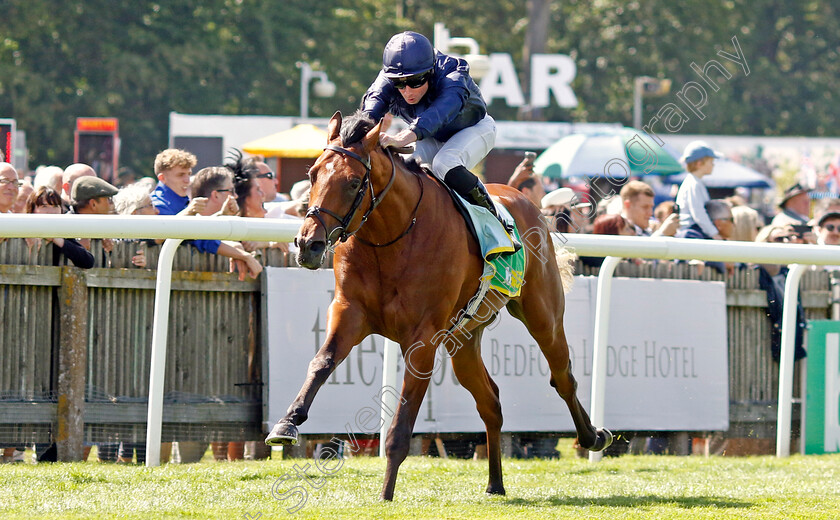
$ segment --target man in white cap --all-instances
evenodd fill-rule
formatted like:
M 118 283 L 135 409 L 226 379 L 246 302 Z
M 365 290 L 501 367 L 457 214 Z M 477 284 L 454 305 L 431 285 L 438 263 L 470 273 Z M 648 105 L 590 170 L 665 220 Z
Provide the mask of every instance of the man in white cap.
M 544 214 L 552 221 L 548 224 L 552 231 L 557 231 L 562 233 L 571 232 L 584 233 L 589 224 L 591 203 L 587 202 L 582 202 L 575 191 L 567 187 L 563 187 L 547 193 L 541 200 L 540 205 Z

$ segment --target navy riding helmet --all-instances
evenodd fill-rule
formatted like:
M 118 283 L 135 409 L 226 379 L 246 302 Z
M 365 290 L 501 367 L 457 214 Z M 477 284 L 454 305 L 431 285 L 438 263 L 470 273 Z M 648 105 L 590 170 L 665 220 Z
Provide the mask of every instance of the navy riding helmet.
M 429 40 L 424 36 L 415 32 L 407 31 L 395 35 L 388 41 L 383 53 L 383 69 L 385 76 L 391 79 L 409 77 L 429 71 L 435 66 L 435 51 Z

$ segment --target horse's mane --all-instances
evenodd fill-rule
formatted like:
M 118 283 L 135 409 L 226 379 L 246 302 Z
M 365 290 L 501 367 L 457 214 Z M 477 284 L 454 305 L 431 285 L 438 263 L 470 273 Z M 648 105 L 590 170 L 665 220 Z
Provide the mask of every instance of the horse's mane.
M 343 146 L 349 146 L 357 142 L 361 141 L 364 136 L 377 124 L 369 115 L 358 109 L 355 113 L 342 120 L 342 125 L 340 131 L 340 136 Z
M 369 115 L 358 109 L 355 113 L 342 120 L 342 125 L 340 131 L 340 138 L 344 146 L 349 146 L 362 140 L 367 133 L 377 124 Z M 395 161 L 401 162 L 406 168 L 417 173 L 421 173 L 422 169 L 418 163 L 412 158 L 405 160 L 400 154 L 393 154 Z

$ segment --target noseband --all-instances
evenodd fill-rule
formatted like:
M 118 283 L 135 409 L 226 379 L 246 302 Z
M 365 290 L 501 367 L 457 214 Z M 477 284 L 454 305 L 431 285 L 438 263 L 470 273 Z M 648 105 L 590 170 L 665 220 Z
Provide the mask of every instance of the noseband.
M 304 218 L 313 217 L 322 225 L 325 231 L 329 229 L 321 216 L 322 213 L 330 216 L 339 222 L 339 224 L 327 233 L 327 247 L 331 249 L 337 242 L 344 242 L 358 232 L 367 220 L 370 215 L 382 201 L 392 187 L 396 177 L 396 167 L 391 151 L 386 149 L 392 168 L 390 179 L 384 189 L 377 196 L 374 191 L 370 176 L 371 172 L 370 158 L 365 158 L 350 150 L 336 145 L 327 145 L 325 149 L 347 156 L 360 162 L 365 168 L 365 173 L 353 203 L 345 216 L 341 216 L 330 210 L 317 206 L 310 206 Z M 423 185 L 418 176 L 421 193 L 408 227 L 395 239 L 383 244 L 372 243 L 357 237 L 363 243 L 376 247 L 383 247 L 394 243 L 408 233 L 416 223 L 416 213 L 423 195 Z M 370 191 L 371 202 L 370 206 L 362 216 L 358 227 L 352 231 L 348 231 L 348 227 L 356 215 L 364 199 L 366 191 Z

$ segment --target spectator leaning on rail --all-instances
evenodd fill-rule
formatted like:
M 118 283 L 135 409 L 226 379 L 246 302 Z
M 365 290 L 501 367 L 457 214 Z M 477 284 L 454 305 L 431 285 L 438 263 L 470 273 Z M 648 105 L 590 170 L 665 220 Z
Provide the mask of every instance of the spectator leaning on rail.
M 208 197 L 194 193 L 192 200 L 187 194 L 190 188 L 190 176 L 197 161 L 193 154 L 180 149 L 166 149 L 156 156 L 154 168 L 159 182 L 152 195 L 152 200 L 161 215 L 213 215 L 226 208 L 225 214 L 234 214 L 233 203 L 221 204 L 218 209 L 207 210 Z M 191 240 L 190 244 L 200 251 L 225 256 L 231 258 L 231 270 L 238 269 L 240 273 L 240 279 L 244 279 L 245 273 L 255 278 L 262 270 L 262 266 L 236 242 L 222 242 L 218 240 Z M 210 192 L 226 193 L 224 200 L 228 200 L 233 192 L 232 180 L 229 185 L 213 187 Z
M 186 151 L 178 149 L 165 149 L 156 156 L 154 167 L 154 171 L 159 181 L 152 195 L 152 202 L 161 215 L 196 215 L 200 214 L 207 202 L 205 197 L 193 197 L 191 200 L 188 194 L 192 169 L 197 163 L 196 156 Z
M 195 176 L 191 185 L 192 192 L 195 197 L 204 199 L 200 216 L 229 216 L 236 215 L 239 209 L 234 196 L 233 175 L 228 168 L 220 166 L 201 169 Z M 240 280 L 244 279 L 246 271 L 254 279 L 262 270 L 262 266 L 251 253 L 247 252 L 239 242 L 213 240 L 193 241 L 193 244 L 200 243 L 201 247 L 195 246 L 199 249 L 231 258 L 231 271 L 238 270 L 240 274 Z
M 710 199 L 707 188 L 700 180 L 704 177 L 712 173 L 714 166 L 714 159 L 722 156 L 701 141 L 693 141 L 687 145 L 680 160 L 686 164 L 687 174 L 678 191 L 676 201 L 679 208 L 680 229 L 685 229 L 697 224 L 703 234 L 714 239 L 723 239 L 720 235 L 705 210 L 705 205 Z
M 118 189 L 106 181 L 97 177 L 83 177 L 75 182 L 72 189 L 71 196 L 73 202 L 70 213 L 97 215 L 105 215 L 114 213 L 114 205 L 112 197 L 118 193 Z
M 54 245 L 54 264 L 59 265 L 60 254 L 64 256 L 76 266 L 85 269 L 94 267 L 94 256 L 76 240 L 68 238 L 51 238 L 46 240 Z M 36 214 L 62 214 L 62 200 L 59 194 L 51 188 L 46 186 L 41 186 L 31 194 L 26 204 L 25 213 Z M 40 247 L 42 239 L 26 239 L 32 245 L 36 244 Z
M 72 203 L 68 212 L 72 214 L 107 215 L 115 213 L 112 197 L 117 194 L 118 189 L 106 181 L 94 176 L 83 176 L 74 182 L 71 192 Z M 109 238 L 102 238 L 103 251 L 108 254 L 113 248 L 113 240 Z M 86 248 L 90 249 L 91 239 L 82 239 L 78 241 Z M 102 265 L 108 266 L 107 254 Z
M 225 161 L 225 165 L 233 174 L 234 189 L 237 203 L 239 209 L 238 216 L 249 218 L 263 218 L 267 215 L 264 205 L 265 196 L 262 190 L 259 175 L 259 163 L 254 157 L 245 157 L 238 149 L 232 149 Z M 281 242 L 268 242 L 246 241 L 241 243 L 246 251 L 254 251 L 267 248 L 278 248 L 288 253 L 288 244 Z

